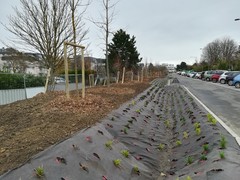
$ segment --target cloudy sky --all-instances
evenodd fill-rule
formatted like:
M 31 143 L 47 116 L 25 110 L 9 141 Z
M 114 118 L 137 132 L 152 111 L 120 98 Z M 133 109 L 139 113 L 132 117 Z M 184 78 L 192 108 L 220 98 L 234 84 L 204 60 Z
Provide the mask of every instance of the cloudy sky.
M 196 59 L 199 60 L 201 55 L 201 48 L 205 47 L 210 42 L 218 38 L 228 37 L 235 40 L 240 45 L 240 21 L 234 21 L 235 18 L 240 18 L 240 0 L 120 0 L 115 8 L 115 18 L 113 23 L 111 26 L 112 31 L 116 31 L 121 28 L 131 35 L 135 36 L 137 41 L 136 45 L 140 54 L 144 61 L 161 64 L 162 63 L 167 63 L 180 64 L 181 60 L 190 64 L 194 63 Z M 102 42 L 100 38 L 101 34 L 97 28 L 92 23 L 87 22 L 90 31 L 88 35 L 88 41 L 90 44 L 89 50 L 92 56 L 97 57 L 103 57 Z M 6 25 L 8 22 L 7 16 L 14 13 L 11 6 L 19 5 L 19 0 L 8 0 L 1 4 L 0 17 L 0 21 Z M 93 2 L 89 8 L 87 16 L 97 18 L 102 10 L 101 3 L 102 0 L 93 0 Z M 0 24 L 0 40 L 8 44 L 8 39 L 12 37 Z M 4 45 L 0 41 L 0 47 Z

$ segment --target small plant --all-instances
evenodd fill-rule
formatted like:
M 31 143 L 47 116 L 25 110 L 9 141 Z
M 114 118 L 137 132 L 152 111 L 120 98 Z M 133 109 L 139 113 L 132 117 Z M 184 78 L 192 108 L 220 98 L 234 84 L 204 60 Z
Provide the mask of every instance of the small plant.
M 219 154 L 220 159 L 224 159 L 225 158 L 225 154 L 224 151 L 220 151 Z
M 204 144 L 203 147 L 204 152 L 208 152 L 209 150 L 209 145 L 208 144 Z
M 133 107 L 136 103 L 133 99 L 132 102 Z
M 170 121 L 169 120 L 165 120 L 164 123 L 167 128 L 170 128 Z
M 177 140 L 176 143 L 177 146 L 181 146 L 182 144 L 183 143 L 179 140 Z
M 127 150 L 122 150 L 121 153 L 124 157 L 128 158 L 129 156 L 129 151 Z
M 110 140 L 106 142 L 105 145 L 107 148 L 112 149 L 112 145 L 113 141 Z
M 114 165 L 117 167 L 119 167 L 121 164 L 121 160 L 120 159 L 117 159 L 113 160 Z
M 189 175 L 188 177 L 187 175 L 186 180 L 192 180 L 192 179 Z
M 141 174 L 140 173 L 138 166 L 134 166 L 133 168 L 133 172 L 137 174 Z
M 165 148 L 165 144 L 160 143 L 158 147 L 159 150 L 163 150 Z
M 189 136 L 189 134 L 185 131 L 184 130 L 183 135 L 184 139 L 187 139 Z
M 126 126 L 123 130 L 124 134 L 127 134 L 128 127 L 127 129 Z
M 113 116 L 111 119 L 111 121 L 114 121 L 115 120 Z
M 200 128 L 200 123 L 199 122 L 195 122 L 194 125 L 195 130 L 198 128 Z
M 38 178 L 42 178 L 44 175 L 44 170 L 43 166 L 44 165 L 40 166 L 34 169 L 35 173 Z
M 207 156 L 204 154 L 202 154 L 200 158 L 201 161 L 206 161 L 207 160 Z
M 139 109 L 137 109 L 136 112 L 140 114 L 141 110 Z
M 193 158 L 190 156 L 188 156 L 186 162 L 187 160 L 187 163 L 188 165 L 193 163 Z
M 212 120 L 214 117 L 209 113 L 207 114 L 208 122 L 212 122 Z
M 227 148 L 226 147 L 227 142 L 224 136 L 221 136 L 220 144 L 220 148 L 223 149 Z
M 198 135 L 198 137 L 201 133 L 201 128 L 196 128 L 195 131 L 196 135 Z

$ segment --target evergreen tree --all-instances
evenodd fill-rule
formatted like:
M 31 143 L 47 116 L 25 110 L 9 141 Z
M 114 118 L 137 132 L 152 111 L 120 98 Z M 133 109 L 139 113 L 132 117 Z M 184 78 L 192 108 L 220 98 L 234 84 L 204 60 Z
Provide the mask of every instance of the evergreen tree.
M 128 70 L 132 70 L 136 68 L 138 63 L 142 60 L 139 57 L 140 54 L 138 52 L 135 43 L 136 45 L 136 40 L 135 36 L 129 37 L 131 36 L 121 29 L 115 33 L 111 43 L 109 45 L 109 60 L 110 70 L 113 72 L 115 72 L 122 69 L 124 67 Z

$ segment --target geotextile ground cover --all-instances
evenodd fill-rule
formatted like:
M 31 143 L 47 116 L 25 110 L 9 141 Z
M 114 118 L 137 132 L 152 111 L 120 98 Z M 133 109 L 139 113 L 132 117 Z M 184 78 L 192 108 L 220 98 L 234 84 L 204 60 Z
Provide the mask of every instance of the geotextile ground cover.
M 91 127 L 82 130 L 70 138 L 58 144 L 56 144 L 35 156 L 24 165 L 1 176 L 0 179 L 52 179 L 70 180 L 85 179 L 121 180 L 130 179 L 239 179 L 240 175 L 240 149 L 234 138 L 217 122 L 212 115 L 207 112 L 186 92 L 177 79 L 173 80 L 173 84 L 166 86 L 166 80 L 157 79 L 152 82 L 151 87 L 109 114 L 102 121 Z

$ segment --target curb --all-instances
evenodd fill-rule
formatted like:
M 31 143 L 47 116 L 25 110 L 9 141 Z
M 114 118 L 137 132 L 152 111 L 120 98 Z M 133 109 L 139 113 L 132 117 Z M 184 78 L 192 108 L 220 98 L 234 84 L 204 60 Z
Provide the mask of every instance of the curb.
M 213 115 L 213 116 L 223 127 L 224 128 L 236 139 L 236 141 L 240 147 L 240 137 L 228 126 L 215 114 L 205 105 L 194 95 L 192 94 L 188 88 L 183 85 L 181 86 L 193 97 L 206 109 L 209 113 Z

